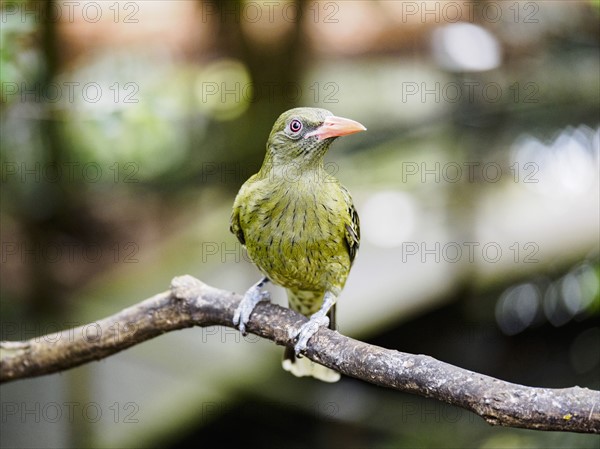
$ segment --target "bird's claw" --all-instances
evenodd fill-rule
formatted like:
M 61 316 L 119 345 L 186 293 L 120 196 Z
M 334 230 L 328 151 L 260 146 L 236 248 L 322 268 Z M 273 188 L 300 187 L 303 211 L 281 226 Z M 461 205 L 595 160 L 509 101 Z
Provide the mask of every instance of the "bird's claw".
M 256 285 L 252 287 L 245 293 L 243 298 L 234 313 L 233 322 L 234 326 L 238 327 L 240 331 L 243 335 L 247 335 L 246 326 L 249 322 L 251 313 L 259 302 L 263 301 L 270 300 L 270 295 L 268 291 L 261 291 L 259 287 Z
M 329 319 L 326 315 L 320 316 L 315 316 L 313 315 L 308 322 L 307 322 L 301 327 L 299 332 L 297 336 L 297 341 L 294 347 L 295 355 L 297 356 L 303 351 L 307 348 L 307 344 L 310 338 L 318 331 L 319 327 L 329 325 Z

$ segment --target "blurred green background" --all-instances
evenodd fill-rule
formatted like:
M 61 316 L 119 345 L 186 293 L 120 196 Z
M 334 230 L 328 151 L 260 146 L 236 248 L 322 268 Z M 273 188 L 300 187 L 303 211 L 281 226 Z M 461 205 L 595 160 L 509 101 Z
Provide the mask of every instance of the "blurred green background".
M 317 106 L 362 122 L 369 131 L 335 142 L 326 165 L 352 192 L 362 225 L 362 246 L 338 306 L 339 332 L 389 348 L 426 355 L 501 379 L 533 386 L 600 388 L 599 148 L 600 60 L 599 1 L 477 2 L 329 1 L 180 1 L 4 1 L 1 5 L 1 339 L 28 339 L 99 319 L 166 289 L 173 276 L 188 273 L 220 288 L 244 292 L 259 276 L 228 229 L 231 204 L 240 185 L 260 167 L 267 135 L 278 114 L 294 106 Z M 214 327 L 173 332 L 102 361 L 58 374 L 1 386 L 1 447 L 185 447 L 196 442 L 213 446 L 314 448 L 467 447 L 481 448 L 600 447 L 599 437 L 490 427 L 477 416 L 442 403 L 378 388 L 346 377 L 334 385 L 292 377 L 280 369 L 281 348 L 231 329 Z M 273 287 L 274 301 L 285 304 L 282 288 Z

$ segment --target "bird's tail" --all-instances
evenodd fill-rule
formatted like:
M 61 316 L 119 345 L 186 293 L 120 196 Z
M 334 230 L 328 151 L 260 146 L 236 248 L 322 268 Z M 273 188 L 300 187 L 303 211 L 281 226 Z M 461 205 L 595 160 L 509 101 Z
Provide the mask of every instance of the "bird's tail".
M 337 382 L 341 377 L 339 373 L 329 368 L 314 362 L 305 357 L 297 357 L 292 348 L 286 348 L 282 365 L 284 370 L 298 377 L 310 376 L 325 382 Z M 304 291 L 298 291 L 287 289 L 288 300 L 290 308 L 299 312 L 308 317 L 318 311 L 322 304 L 323 298 L 323 293 Z M 334 304 L 328 313 L 329 321 L 329 328 L 335 330 L 336 326 L 335 307 Z
M 341 378 L 340 373 L 322 365 L 316 363 L 305 357 L 300 358 L 296 357 L 293 348 L 285 348 L 284 359 L 282 363 L 283 369 L 298 377 L 310 376 L 325 382 L 336 382 Z

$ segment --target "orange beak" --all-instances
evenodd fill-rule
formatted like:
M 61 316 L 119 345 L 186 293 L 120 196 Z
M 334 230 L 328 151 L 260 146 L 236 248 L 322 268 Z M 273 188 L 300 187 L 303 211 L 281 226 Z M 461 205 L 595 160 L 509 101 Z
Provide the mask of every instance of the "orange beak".
M 321 126 L 314 131 L 306 134 L 305 138 L 316 136 L 319 140 L 323 140 L 327 138 L 344 136 L 364 131 L 367 129 L 363 125 L 356 121 L 345 118 L 334 116 L 328 116 Z

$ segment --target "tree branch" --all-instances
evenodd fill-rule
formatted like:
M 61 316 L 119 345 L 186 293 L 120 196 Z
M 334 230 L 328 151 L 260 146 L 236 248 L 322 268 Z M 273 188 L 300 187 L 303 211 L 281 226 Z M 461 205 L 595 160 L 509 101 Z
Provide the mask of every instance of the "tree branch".
M 374 384 L 440 400 L 476 413 L 490 424 L 541 430 L 557 430 L 588 433 L 600 433 L 600 392 L 578 387 L 561 389 L 535 388 L 510 383 L 453 366 L 424 355 L 412 355 L 371 345 L 349 338 L 329 329 L 321 328 L 310 341 L 306 354 L 308 358 L 345 374 Z M 241 299 L 240 295 L 210 287 L 189 275 L 173 279 L 170 291 L 159 294 L 98 322 L 25 341 L 0 343 L 0 383 L 53 373 L 107 357 L 120 351 L 169 331 L 195 326 L 219 325 L 232 327 L 233 313 Z M 307 318 L 291 310 L 269 303 L 259 303 L 248 326 L 249 332 L 271 340 L 280 345 L 293 346 L 293 337 Z

